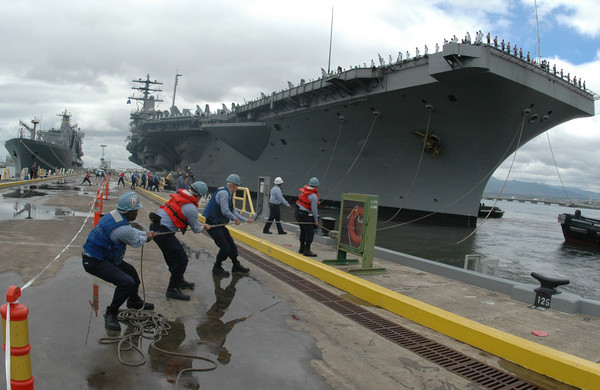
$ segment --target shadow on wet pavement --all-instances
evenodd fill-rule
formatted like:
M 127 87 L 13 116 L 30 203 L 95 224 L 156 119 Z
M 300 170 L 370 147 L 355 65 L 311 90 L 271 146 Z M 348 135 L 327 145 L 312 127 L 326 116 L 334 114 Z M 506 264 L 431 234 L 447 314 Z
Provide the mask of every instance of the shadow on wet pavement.
M 320 358 L 320 353 L 311 337 L 300 332 L 290 332 L 284 321 L 289 315 L 289 307 L 285 304 L 272 305 L 277 300 L 255 277 L 234 275 L 228 278 L 214 278 L 210 272 L 212 260 L 200 250 L 195 250 L 207 260 L 190 260 L 188 279 L 197 281 L 196 289 L 192 292 L 201 303 L 197 315 L 167 319 L 172 330 L 156 345 L 172 352 L 203 356 L 219 363 L 216 371 L 185 373 L 180 380 L 180 389 L 215 388 L 280 388 L 284 382 L 287 388 L 329 388 L 323 378 L 316 374 L 305 362 Z M 176 377 L 183 368 L 207 368 L 208 363 L 185 357 L 167 355 L 148 347 L 152 340 L 144 340 L 142 350 L 148 357 L 148 363 L 135 367 L 120 364 L 116 344 L 108 345 L 100 344 L 97 340 L 107 336 L 102 315 L 112 297 L 113 287 L 89 276 L 82 268 L 80 258 L 69 257 L 54 278 L 45 279 L 41 285 L 33 285 L 24 291 L 20 302 L 29 308 L 29 328 L 33 377 L 40 388 L 107 389 L 173 389 Z M 2 273 L 0 279 L 3 285 L 23 285 L 15 273 Z M 94 282 L 99 284 L 97 315 L 92 305 Z M 171 303 L 164 298 L 155 303 L 158 311 Z

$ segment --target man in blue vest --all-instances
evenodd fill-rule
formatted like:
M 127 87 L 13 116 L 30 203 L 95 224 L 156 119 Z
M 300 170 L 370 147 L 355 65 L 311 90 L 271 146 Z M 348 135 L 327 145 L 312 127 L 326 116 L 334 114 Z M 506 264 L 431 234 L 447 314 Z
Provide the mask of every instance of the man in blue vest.
M 102 217 L 89 234 L 86 242 L 83 246 L 82 261 L 85 271 L 115 285 L 116 287 L 111 304 L 107 308 L 104 316 L 105 320 L 105 327 L 110 330 L 121 331 L 117 316 L 120 306 L 127 301 L 127 308 L 153 310 L 155 305 L 149 302 L 144 302 L 138 294 L 138 288 L 141 282 L 137 272 L 134 267 L 123 260 L 127 245 L 134 247 L 140 247 L 157 235 L 152 231 L 145 232 L 134 228 L 128 223 L 135 220 L 141 206 L 137 193 L 129 192 L 124 194 L 119 198 L 116 209 Z
M 185 280 L 184 276 L 188 263 L 188 256 L 181 243 L 175 236 L 176 231 L 181 230 L 183 234 L 189 226 L 194 233 L 199 233 L 211 227 L 198 221 L 198 203 L 201 197 L 206 197 L 208 190 L 207 185 L 200 180 L 191 185 L 189 189 L 179 189 L 176 194 L 171 194 L 171 199 L 156 212 L 149 215 L 152 221 L 150 230 L 163 233 L 154 240 L 161 250 L 171 275 L 166 294 L 166 298 L 188 301 L 191 296 L 184 293 L 180 289 L 194 289 L 195 284 Z
M 233 263 L 232 272 L 237 273 L 248 273 L 249 269 L 241 265 L 237 258 L 238 254 L 237 247 L 231 236 L 229 231 L 225 225 L 231 221 L 238 225 L 242 222 L 252 223 L 253 219 L 245 218 L 236 211 L 233 204 L 233 195 L 241 184 L 240 177 L 236 174 L 230 174 L 227 179 L 226 186 L 217 189 L 208 204 L 204 210 L 203 215 L 206 219 L 207 224 L 211 225 L 211 229 L 207 231 L 219 248 L 213 268 L 212 272 L 216 275 L 229 276 L 229 272 L 222 268 L 222 262 L 229 257 Z

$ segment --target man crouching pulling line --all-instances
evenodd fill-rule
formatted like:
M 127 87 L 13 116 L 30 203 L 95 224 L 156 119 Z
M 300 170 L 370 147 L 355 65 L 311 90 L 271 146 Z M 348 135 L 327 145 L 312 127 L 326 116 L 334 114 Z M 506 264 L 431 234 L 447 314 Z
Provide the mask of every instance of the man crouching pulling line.
M 117 331 L 121 330 L 117 316 L 120 306 L 127 300 L 127 308 L 153 310 L 155 306 L 149 302 L 144 302 L 138 294 L 138 289 L 141 282 L 137 272 L 134 267 L 123 260 L 127 245 L 137 248 L 156 237 L 156 233 L 152 231 L 145 232 L 132 227 L 129 222 L 135 220 L 141 205 L 137 194 L 133 192 L 127 192 L 120 197 L 117 204 L 117 209 L 103 216 L 89 234 L 83 248 L 82 261 L 85 271 L 115 285 L 116 287 L 111 304 L 107 308 L 104 316 L 106 329 Z

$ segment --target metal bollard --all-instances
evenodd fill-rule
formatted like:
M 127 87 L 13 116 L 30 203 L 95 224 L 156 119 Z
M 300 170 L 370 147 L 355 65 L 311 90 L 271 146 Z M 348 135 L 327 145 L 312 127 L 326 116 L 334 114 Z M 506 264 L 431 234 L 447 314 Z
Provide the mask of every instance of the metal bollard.
M 321 220 L 321 229 L 319 233 L 317 233 L 323 236 L 328 236 L 330 231 L 334 230 L 335 226 L 336 219 L 331 217 L 322 217 Z
M 536 293 L 533 308 L 544 309 L 550 308 L 551 304 L 552 295 L 561 293 L 556 288 L 562 285 L 566 285 L 571 282 L 567 279 L 560 279 L 552 278 L 539 274 L 533 271 L 530 275 L 540 282 L 540 287 L 535 288 L 534 290 Z
M 17 301 L 21 294 L 20 288 L 16 286 L 12 286 L 8 289 L 7 296 L 7 303 L 0 307 L 0 312 L 2 316 L 3 334 L 7 334 L 6 330 L 7 324 L 10 330 L 9 336 L 10 338 L 10 363 L 11 367 L 10 371 L 11 385 L 12 390 L 20 389 L 29 390 L 33 390 L 34 379 L 32 375 L 30 353 L 31 347 L 29 343 L 28 326 L 28 316 L 29 310 L 26 306 L 19 303 Z M 10 320 L 8 324 L 6 320 L 9 308 L 10 310 Z M 5 342 L 2 348 L 7 349 Z

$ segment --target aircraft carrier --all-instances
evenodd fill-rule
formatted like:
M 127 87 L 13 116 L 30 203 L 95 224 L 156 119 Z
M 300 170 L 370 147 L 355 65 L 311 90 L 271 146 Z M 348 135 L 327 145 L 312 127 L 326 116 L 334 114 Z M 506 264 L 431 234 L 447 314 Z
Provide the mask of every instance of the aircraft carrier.
M 565 75 L 545 61 L 540 63 L 494 44 L 448 42 L 438 52 L 385 62 L 380 56 L 379 63 L 332 72 L 322 71 L 321 77 L 294 85 L 288 81 L 288 88 L 240 105 L 224 106 L 213 114 L 209 108 L 179 111 L 174 104 L 168 112 L 155 108 L 160 83 L 149 78 L 133 80 L 141 96 L 130 96 L 142 104 L 132 114 L 128 147 L 131 161 L 151 171 L 175 171 L 189 166 L 198 178 L 212 187 L 222 186 L 228 173 L 240 174 L 243 185 L 257 192 L 258 176 L 283 177 L 286 182 L 284 192 L 295 197 L 298 188 L 314 176 L 320 179 L 320 196 L 326 201 L 339 202 L 344 192 L 378 195 L 381 209 L 396 214 L 395 218 L 439 225 L 475 227 L 483 189 L 496 168 L 516 150 L 538 135 L 566 121 L 594 115 L 594 102 L 599 96 L 587 89 L 583 80 Z

